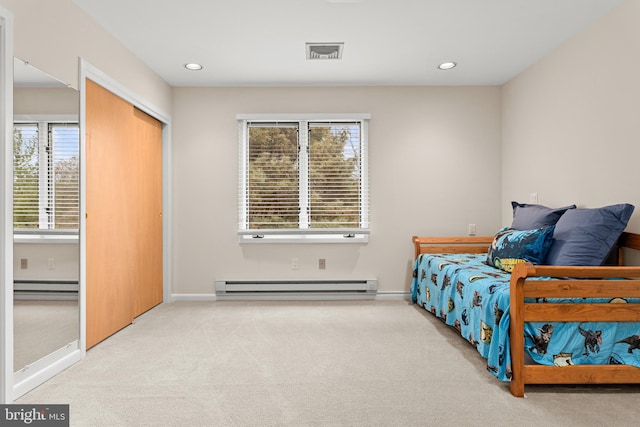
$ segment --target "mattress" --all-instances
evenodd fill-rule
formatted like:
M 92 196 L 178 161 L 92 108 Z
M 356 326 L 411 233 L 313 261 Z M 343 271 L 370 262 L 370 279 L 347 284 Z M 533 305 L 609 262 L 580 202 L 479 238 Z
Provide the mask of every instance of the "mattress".
M 456 329 L 486 360 L 488 371 L 502 381 L 509 381 L 512 377 L 509 338 L 510 274 L 486 264 L 486 254 L 448 254 L 436 255 L 422 254 L 416 259 L 411 294 L 412 301 L 435 315 L 448 325 Z M 565 366 L 577 364 L 626 364 L 640 367 L 640 322 L 532 322 L 525 324 L 525 352 L 533 362 L 545 365 Z M 625 303 L 639 301 L 619 298 L 607 299 L 569 299 L 562 299 L 531 301 L 539 304 L 570 302 L 593 303 Z

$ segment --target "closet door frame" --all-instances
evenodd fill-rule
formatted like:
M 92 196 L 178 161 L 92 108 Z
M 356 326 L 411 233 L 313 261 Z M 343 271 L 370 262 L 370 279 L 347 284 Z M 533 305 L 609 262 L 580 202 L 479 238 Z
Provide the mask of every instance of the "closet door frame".
M 86 352 L 86 255 L 87 248 L 86 233 L 86 98 L 86 79 L 90 80 L 106 89 L 162 123 L 162 192 L 163 274 L 163 302 L 171 302 L 171 200 L 171 117 L 151 104 L 135 93 L 126 88 L 81 57 L 79 61 L 80 113 L 80 212 L 79 236 L 80 256 L 79 291 L 80 319 L 80 347 L 83 357 Z

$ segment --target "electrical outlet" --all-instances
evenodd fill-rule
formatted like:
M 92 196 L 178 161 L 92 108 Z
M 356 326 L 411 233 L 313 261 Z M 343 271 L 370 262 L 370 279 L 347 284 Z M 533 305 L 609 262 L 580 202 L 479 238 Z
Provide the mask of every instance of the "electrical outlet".
M 22 258 L 20 261 L 20 265 L 21 269 L 27 269 L 28 267 L 28 259 L 26 258 Z
M 291 268 L 292 270 L 296 270 L 299 269 L 299 259 L 295 257 L 293 258 L 291 258 Z
M 322 258 L 319 260 L 318 268 L 322 270 L 326 269 L 326 259 Z
M 538 193 L 530 193 L 530 203 L 535 204 L 539 203 L 538 202 Z
M 471 236 L 475 236 L 476 234 L 476 224 L 469 224 L 468 227 L 468 235 Z

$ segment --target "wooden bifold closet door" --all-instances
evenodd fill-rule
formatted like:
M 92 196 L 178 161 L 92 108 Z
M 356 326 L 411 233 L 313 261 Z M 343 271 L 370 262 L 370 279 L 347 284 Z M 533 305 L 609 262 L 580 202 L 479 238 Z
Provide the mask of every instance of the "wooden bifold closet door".
M 86 80 L 86 291 L 87 311 L 86 340 L 88 349 L 131 323 L 135 317 L 162 302 L 162 127 L 161 123 L 92 81 Z

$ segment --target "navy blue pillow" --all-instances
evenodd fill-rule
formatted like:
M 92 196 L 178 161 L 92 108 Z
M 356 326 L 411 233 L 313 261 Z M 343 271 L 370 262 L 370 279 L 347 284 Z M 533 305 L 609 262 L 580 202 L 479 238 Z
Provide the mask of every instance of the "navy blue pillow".
M 527 261 L 536 264 L 541 264 L 546 257 L 552 242 L 552 238 L 555 226 L 551 225 L 532 230 L 516 230 L 506 227 L 500 230 L 495 236 L 487 256 L 487 264 L 498 268 L 508 272 L 512 271 L 516 264 Z
M 523 204 L 513 201 L 511 202 L 513 209 L 513 220 L 511 228 L 518 230 L 527 230 L 536 229 L 545 226 L 555 225 L 560 218 L 567 210 L 576 208 L 576 205 L 572 205 L 559 208 L 550 208 L 542 205 L 534 204 Z
M 544 263 L 551 265 L 573 265 L 596 266 L 602 265 L 606 260 L 619 237 L 624 230 L 634 210 L 634 206 L 630 204 L 617 204 L 600 208 L 588 209 L 576 209 L 568 210 L 557 222 L 553 237 L 554 241 Z

